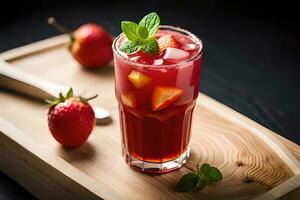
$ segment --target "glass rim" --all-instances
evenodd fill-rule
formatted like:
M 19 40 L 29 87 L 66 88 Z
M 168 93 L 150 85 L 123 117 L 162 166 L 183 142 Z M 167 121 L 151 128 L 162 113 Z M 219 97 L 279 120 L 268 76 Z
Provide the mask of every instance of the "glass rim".
M 179 27 L 175 27 L 170 25 L 160 25 L 158 29 L 175 31 L 186 35 L 191 39 L 198 45 L 199 45 L 200 50 L 192 57 L 183 61 L 178 63 L 161 65 L 145 64 L 140 63 L 133 61 L 129 59 L 123 55 L 124 53 L 120 51 L 117 45 L 118 40 L 122 38 L 124 35 L 124 33 L 119 34 L 114 40 L 112 45 L 113 53 L 119 57 L 125 62 L 134 66 L 140 67 L 155 68 L 161 68 L 166 67 L 171 68 L 175 67 L 192 62 L 197 59 L 201 57 L 203 53 L 203 43 L 201 39 L 192 33 L 186 30 Z

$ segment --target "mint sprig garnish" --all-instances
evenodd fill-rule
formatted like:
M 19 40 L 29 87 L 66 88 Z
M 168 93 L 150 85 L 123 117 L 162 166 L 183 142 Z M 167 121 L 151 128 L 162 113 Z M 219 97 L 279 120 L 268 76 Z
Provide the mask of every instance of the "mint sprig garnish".
M 157 42 L 154 37 L 159 27 L 160 21 L 160 19 L 157 13 L 153 12 L 143 17 L 143 18 L 139 23 L 139 24 L 129 21 L 122 21 L 121 23 L 121 27 L 128 40 L 128 41 L 124 42 L 120 47 L 120 50 L 128 54 L 141 50 L 146 53 L 148 53 L 153 55 L 157 55 L 159 52 L 159 48 Z
M 204 163 L 200 168 L 197 164 L 197 172 L 190 172 L 184 175 L 179 181 L 177 185 L 180 191 L 185 192 L 189 192 L 193 190 L 198 189 L 203 190 L 207 184 L 213 183 L 222 180 L 223 177 L 220 171 L 215 167 L 213 167 L 206 163 Z
M 133 42 L 131 41 L 127 41 L 125 42 L 121 45 L 120 50 L 126 53 L 126 54 L 130 54 L 135 52 L 141 49 L 140 48 L 140 47 Z
M 147 28 L 149 37 L 153 37 L 157 31 L 159 27 L 160 21 L 160 19 L 158 15 L 156 14 L 158 13 L 153 12 L 151 13 L 150 13 L 144 17 L 143 18 L 139 23 L 140 26 Z
M 140 38 L 139 34 L 138 33 L 139 25 L 133 22 L 127 21 L 123 21 L 122 20 L 121 25 L 122 30 L 128 39 L 130 41 L 135 42 L 139 42 Z

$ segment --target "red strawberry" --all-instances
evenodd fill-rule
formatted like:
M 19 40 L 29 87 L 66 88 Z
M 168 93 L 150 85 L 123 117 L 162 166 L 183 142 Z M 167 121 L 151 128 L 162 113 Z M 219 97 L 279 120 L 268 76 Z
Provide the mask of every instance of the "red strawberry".
M 162 52 L 167 48 L 170 47 L 174 48 L 178 48 L 178 46 L 179 46 L 177 41 L 176 40 L 173 35 L 167 34 L 165 35 L 164 35 L 159 38 L 158 37 L 157 43 L 158 41 L 159 51 Z
M 85 24 L 81 26 L 73 32 L 68 30 L 63 26 L 57 22 L 55 18 L 49 18 L 48 21 L 49 24 L 54 26 L 61 32 L 69 34 L 71 41 L 70 50 L 73 56 L 83 67 L 92 68 L 99 67 L 103 66 L 107 64 L 111 61 L 113 56 L 112 49 L 112 45 L 113 39 L 111 35 L 101 26 L 93 23 Z
M 169 106 L 181 96 L 182 96 L 183 92 L 183 90 L 175 87 L 155 87 L 154 90 L 152 97 L 152 110 L 156 111 L 161 110 Z
M 65 146 L 70 147 L 77 147 L 83 144 L 88 138 L 93 129 L 95 122 L 95 115 L 93 110 L 87 101 L 97 96 L 87 99 L 80 97 L 74 97 L 73 94 L 72 87 L 66 96 L 63 96 L 60 92 L 60 98 L 54 100 L 49 102 L 51 106 L 48 113 L 48 126 L 54 138 L 60 143 Z
M 78 28 L 72 35 L 74 39 L 71 45 L 70 49 L 75 59 L 82 65 L 89 68 L 97 67 L 105 65 L 112 60 L 113 55 L 112 50 L 112 45 L 113 39 L 104 28 L 98 25 L 94 24 L 85 24 Z

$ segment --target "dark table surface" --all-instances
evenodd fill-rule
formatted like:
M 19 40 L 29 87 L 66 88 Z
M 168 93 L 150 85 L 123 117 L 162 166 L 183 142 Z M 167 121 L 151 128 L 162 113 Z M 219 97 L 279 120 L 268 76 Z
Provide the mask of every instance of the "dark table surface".
M 207 0 L 199 1 L 167 1 L 161 2 L 157 0 L 147 1 L 110 1 L 90 0 L 79 3 L 72 1 L 41 1 L 35 2 L 31 1 L 22 3 L 12 0 L 9 4 L 7 11 L 14 14 L 1 13 L 0 26 L 0 52 L 53 36 L 58 34 L 55 30 L 48 26 L 46 21 L 49 16 L 54 16 L 71 29 L 86 22 L 95 22 L 103 25 L 114 35 L 120 34 L 120 21 L 125 19 L 136 21 L 145 14 L 154 10 L 158 12 L 163 24 L 177 25 L 189 30 L 197 35 L 204 41 L 205 55 L 200 86 L 202 92 L 229 106 L 266 127 L 295 142 L 300 145 L 300 108 L 298 104 L 300 100 L 300 42 L 297 27 L 299 25 L 296 6 L 289 1 L 278 3 L 272 8 L 268 2 L 263 3 L 257 0 L 251 1 L 234 2 L 212 1 Z M 4 174 L 0 172 L 0 199 L 33 199 L 33 196 Z

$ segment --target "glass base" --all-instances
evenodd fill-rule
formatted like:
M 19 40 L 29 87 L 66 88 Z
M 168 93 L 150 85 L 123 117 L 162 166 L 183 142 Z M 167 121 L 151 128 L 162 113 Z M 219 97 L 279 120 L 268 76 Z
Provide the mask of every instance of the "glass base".
M 190 149 L 189 148 L 177 158 L 173 160 L 165 162 L 160 163 L 148 162 L 141 160 L 138 159 L 132 156 L 127 152 L 123 149 L 123 153 L 126 163 L 132 167 L 133 167 L 138 170 L 147 173 L 151 173 L 160 174 L 169 172 L 181 168 L 187 161 L 189 157 L 190 153 Z

